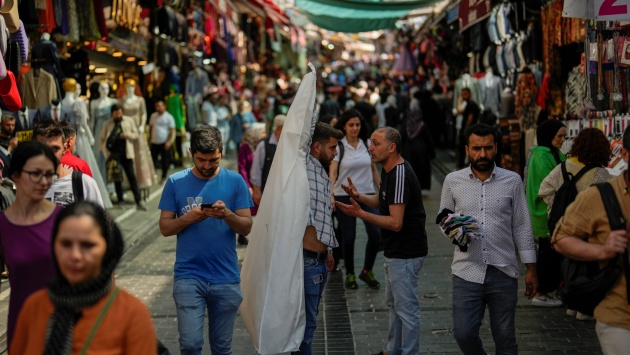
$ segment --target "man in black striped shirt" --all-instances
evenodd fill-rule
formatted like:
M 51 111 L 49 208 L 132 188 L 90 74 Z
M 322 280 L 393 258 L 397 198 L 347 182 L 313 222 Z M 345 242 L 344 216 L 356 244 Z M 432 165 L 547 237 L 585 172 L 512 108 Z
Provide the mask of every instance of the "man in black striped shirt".
M 371 144 L 368 149 L 373 163 L 382 163 L 381 184 L 378 195 L 360 195 L 348 177 L 349 186 L 341 185 L 351 198 L 351 206 L 336 202 L 336 206 L 348 215 L 357 217 L 380 227 L 384 246 L 384 264 L 387 304 L 390 310 L 390 321 L 386 354 L 419 354 L 420 316 L 420 303 L 417 295 L 419 271 L 428 252 L 427 239 L 425 228 L 426 215 L 422 201 L 420 184 L 410 164 L 401 157 L 401 137 L 398 131 L 391 127 L 384 127 L 376 130 L 371 137 Z M 379 208 L 380 216 L 362 210 L 356 200 L 374 208 Z

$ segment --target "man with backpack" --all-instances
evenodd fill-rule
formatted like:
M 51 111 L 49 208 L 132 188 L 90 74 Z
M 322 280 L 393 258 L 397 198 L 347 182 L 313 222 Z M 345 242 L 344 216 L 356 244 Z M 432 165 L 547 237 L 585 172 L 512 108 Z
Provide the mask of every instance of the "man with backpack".
M 630 346 L 630 306 L 628 298 L 628 290 L 627 277 L 629 269 L 628 260 L 628 234 L 624 216 L 630 216 L 630 198 L 628 194 L 630 181 L 627 170 L 609 182 L 620 207 L 621 217 L 609 212 L 615 202 L 603 203 L 613 198 L 600 193 L 601 186 L 594 186 L 578 194 L 573 204 L 568 207 L 556 227 L 552 240 L 555 249 L 569 258 L 585 262 L 599 261 L 599 274 L 609 279 L 607 283 L 598 283 L 595 289 L 601 289 L 603 298 L 594 300 L 597 305 L 594 309 L 594 317 L 597 321 L 596 331 L 604 354 L 626 354 Z M 624 161 L 628 163 L 630 155 L 630 127 L 623 133 L 623 146 L 621 153 Z M 585 302 L 597 297 L 596 292 L 579 295 Z M 571 287 L 573 281 L 565 279 L 565 289 Z M 617 216 L 612 221 L 607 215 Z
M 88 175 L 65 168 L 62 164 L 59 164 L 56 172 L 57 177 L 46 194 L 45 198 L 59 205 L 65 206 L 76 201 L 84 200 L 93 202 L 103 207 L 103 202 L 96 181 Z M 53 151 L 58 160 L 60 162 L 66 150 L 66 138 L 61 128 L 59 127 L 59 123 L 49 120 L 38 124 L 34 127 L 33 136 L 33 140 L 41 142 L 48 145 Z
M 262 196 L 271 167 L 277 146 L 286 117 L 285 115 L 277 115 L 274 119 L 274 133 L 259 143 L 255 151 L 250 174 L 250 180 L 253 186 L 253 192 L 252 196 L 253 200 L 256 204 L 260 204 Z

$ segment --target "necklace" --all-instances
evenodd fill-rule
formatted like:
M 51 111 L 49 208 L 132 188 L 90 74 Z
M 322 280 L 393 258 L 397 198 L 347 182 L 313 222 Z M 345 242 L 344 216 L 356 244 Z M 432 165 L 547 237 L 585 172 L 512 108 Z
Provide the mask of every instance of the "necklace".
M 594 110 L 595 108 L 593 104 L 591 86 L 589 70 L 590 72 L 590 50 L 589 27 L 589 23 L 588 19 L 585 23 L 585 64 L 586 68 L 585 72 L 586 90 L 586 96 L 584 100 L 585 111 Z
M 613 35 L 613 44 L 614 74 L 615 75 L 614 82 L 614 90 L 611 96 L 613 101 L 619 102 L 623 100 L 623 96 L 619 89 L 620 84 L 619 67 L 619 62 L 620 60 L 618 51 L 616 49 L 618 45 L 619 37 L 619 33 L 615 32 Z
M 597 72 L 598 84 L 598 88 L 597 99 L 600 101 L 604 100 L 604 93 L 602 85 L 603 76 L 602 69 L 602 62 L 604 58 L 602 54 L 603 50 L 602 36 L 601 32 L 597 34 L 597 50 L 598 68 Z

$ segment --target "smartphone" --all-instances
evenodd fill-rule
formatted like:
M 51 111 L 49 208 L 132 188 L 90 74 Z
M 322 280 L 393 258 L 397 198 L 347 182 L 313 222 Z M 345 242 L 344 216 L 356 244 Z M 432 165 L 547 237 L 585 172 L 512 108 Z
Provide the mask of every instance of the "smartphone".
M 206 208 L 212 208 L 213 203 L 202 203 L 200 206 L 202 210 Z

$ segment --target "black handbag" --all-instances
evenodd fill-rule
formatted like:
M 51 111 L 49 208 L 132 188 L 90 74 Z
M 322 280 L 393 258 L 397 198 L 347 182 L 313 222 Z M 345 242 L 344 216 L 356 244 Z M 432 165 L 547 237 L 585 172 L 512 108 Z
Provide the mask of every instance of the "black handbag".
M 565 258 L 561 266 L 564 283 L 560 291 L 560 295 L 563 300 L 570 308 L 592 317 L 595 308 L 604 298 L 609 291 L 617 282 L 622 272 L 622 268 L 618 263 L 619 255 L 615 255 L 604 268 L 600 269 L 598 261 L 581 261 Z M 626 221 L 622 213 L 613 188 L 609 183 L 596 184 L 600 192 L 612 230 L 626 229 Z M 628 255 L 627 250 L 623 255 L 623 270 L 628 281 L 630 273 L 628 263 Z M 629 283 L 626 288 L 630 288 Z

